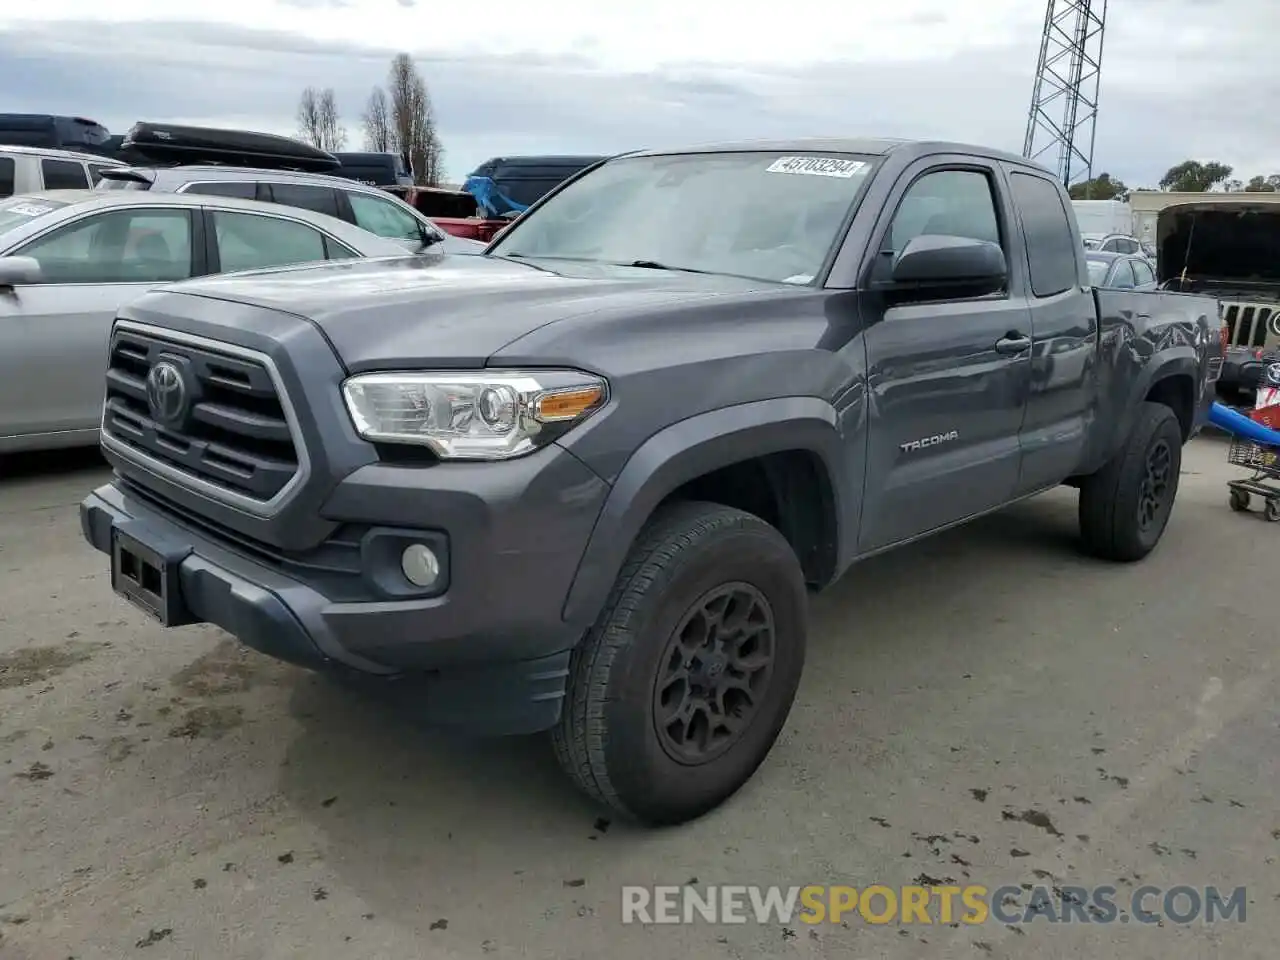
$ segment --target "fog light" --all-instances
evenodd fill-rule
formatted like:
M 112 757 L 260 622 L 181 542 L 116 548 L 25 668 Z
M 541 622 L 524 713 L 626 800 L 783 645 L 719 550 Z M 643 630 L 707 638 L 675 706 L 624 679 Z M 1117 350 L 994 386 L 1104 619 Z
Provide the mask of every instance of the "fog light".
M 416 587 L 427 588 L 435 584 L 440 574 L 440 563 L 435 553 L 427 545 L 416 543 L 408 546 L 403 552 L 401 560 L 401 568 L 406 579 Z

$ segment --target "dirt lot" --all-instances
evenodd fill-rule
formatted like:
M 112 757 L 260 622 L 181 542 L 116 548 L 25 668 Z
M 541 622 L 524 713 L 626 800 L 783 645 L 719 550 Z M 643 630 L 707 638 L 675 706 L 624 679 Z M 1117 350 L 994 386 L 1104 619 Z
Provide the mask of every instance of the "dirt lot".
M 244 651 L 214 628 L 162 631 L 110 592 L 104 559 L 81 542 L 75 505 L 107 472 L 90 457 L 0 464 L 0 596 L 0 953 L 4 960 L 239 958 L 533 958 L 980 957 L 1272 958 L 1280 932 L 1280 728 L 1277 675 L 1280 526 L 1227 510 L 1225 444 L 1207 436 L 1188 449 L 1179 504 L 1163 545 L 1145 564 L 1116 568 L 1082 559 L 1075 551 L 1074 493 L 1059 491 L 933 541 L 869 562 L 816 602 L 806 682 L 782 739 L 754 781 L 725 808 L 686 828 L 648 833 L 607 821 L 563 782 L 542 739 L 445 743 L 304 673 Z M 855 915 L 843 924 L 622 926 L 621 885 L 948 883 L 1116 885 L 1120 901 L 1139 885 L 1247 887 L 1245 923 L 871 926 Z

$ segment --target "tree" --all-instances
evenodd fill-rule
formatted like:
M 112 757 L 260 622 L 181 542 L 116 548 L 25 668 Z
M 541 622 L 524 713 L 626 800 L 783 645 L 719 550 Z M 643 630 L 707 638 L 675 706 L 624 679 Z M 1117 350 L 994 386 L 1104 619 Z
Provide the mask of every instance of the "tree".
M 1112 178 L 1109 174 L 1104 172 L 1095 178 L 1072 185 L 1068 191 L 1072 200 L 1112 200 L 1117 199 L 1127 194 L 1128 189 L 1122 181 Z
M 436 132 L 433 105 L 425 82 L 408 54 L 402 53 L 393 58 L 388 77 L 388 86 L 390 105 L 390 126 L 397 148 L 408 157 L 417 184 L 438 185 L 443 169 L 443 149 Z
M 333 88 L 319 89 L 309 86 L 301 93 L 297 115 L 300 139 L 320 149 L 329 151 L 340 150 L 347 140 L 347 134 L 340 120 Z
M 320 95 L 318 103 L 320 134 L 319 148 L 328 151 L 341 150 L 347 141 L 347 132 L 341 123 L 333 88 L 325 88 Z
M 391 125 L 390 110 L 385 91 L 379 86 L 375 86 L 369 96 L 362 118 L 365 147 L 368 151 L 379 152 L 392 151 L 396 149 Z
M 1248 192 L 1276 192 L 1280 187 L 1280 175 L 1274 175 L 1266 176 L 1258 175 L 1251 178 L 1247 184 L 1243 189 Z
M 318 148 L 322 137 L 320 113 L 320 93 L 316 88 L 308 86 L 303 91 L 300 97 L 297 113 L 300 139 Z
M 1232 167 L 1216 161 L 1202 162 L 1194 160 L 1188 160 L 1170 168 L 1160 180 L 1161 189 L 1173 192 L 1205 192 L 1229 179 L 1233 171 Z

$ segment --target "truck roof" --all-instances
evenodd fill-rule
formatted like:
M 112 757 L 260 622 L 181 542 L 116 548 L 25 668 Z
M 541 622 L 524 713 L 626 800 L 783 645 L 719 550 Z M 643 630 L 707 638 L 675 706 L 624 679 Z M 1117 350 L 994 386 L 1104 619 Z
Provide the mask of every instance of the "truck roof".
M 656 156 L 701 153 L 809 151 L 885 156 L 891 153 L 924 156 L 941 153 L 955 153 L 999 160 L 1023 166 L 1040 166 L 1019 155 L 978 145 L 943 141 L 933 141 L 886 138 L 798 138 L 792 139 L 731 141 L 676 148 L 631 151 L 627 156 Z

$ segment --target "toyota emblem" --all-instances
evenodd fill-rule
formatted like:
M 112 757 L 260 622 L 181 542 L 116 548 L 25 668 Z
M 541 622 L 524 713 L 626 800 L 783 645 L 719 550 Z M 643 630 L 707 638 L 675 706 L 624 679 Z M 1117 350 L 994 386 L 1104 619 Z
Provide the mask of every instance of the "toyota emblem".
M 146 380 L 146 394 L 151 415 L 156 421 L 167 424 L 174 424 L 180 421 L 186 412 L 187 402 L 187 386 L 181 369 L 175 363 L 162 359 L 154 365 L 148 373 Z

